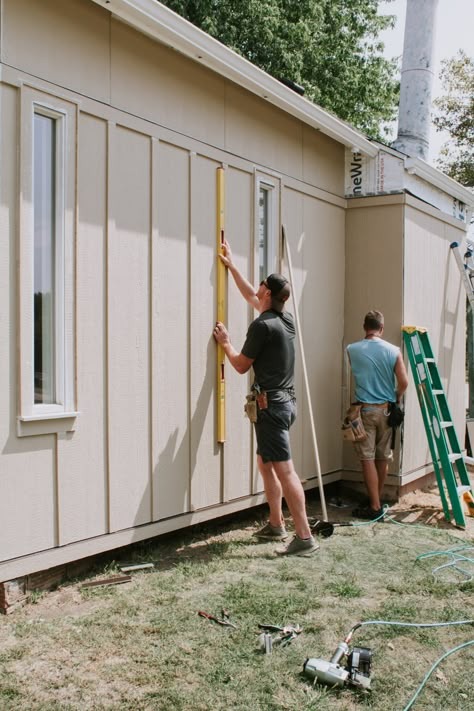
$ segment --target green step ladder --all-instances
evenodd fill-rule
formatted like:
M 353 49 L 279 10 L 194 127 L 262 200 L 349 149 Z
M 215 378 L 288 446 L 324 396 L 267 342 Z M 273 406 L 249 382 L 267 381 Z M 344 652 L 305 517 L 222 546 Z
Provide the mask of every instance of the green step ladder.
M 466 524 L 463 509 L 462 495 L 467 491 L 473 493 L 463 454 L 461 450 L 427 331 L 423 328 L 403 326 L 402 330 L 405 345 L 414 380 L 439 490 L 446 520 L 451 521 L 450 508 L 447 501 L 449 496 L 452 513 L 457 526 L 464 528 Z

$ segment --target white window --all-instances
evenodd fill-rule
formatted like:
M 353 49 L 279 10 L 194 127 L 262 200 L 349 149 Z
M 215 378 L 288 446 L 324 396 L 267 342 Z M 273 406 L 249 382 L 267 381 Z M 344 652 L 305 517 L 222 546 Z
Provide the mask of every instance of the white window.
M 74 263 L 76 172 L 76 106 L 27 87 L 21 87 L 20 182 L 21 186 L 19 231 L 20 377 L 20 406 L 18 431 L 20 435 L 72 430 L 75 416 L 74 367 Z
M 278 271 L 279 249 L 279 186 L 269 178 L 257 177 L 257 228 L 258 250 L 258 282 L 260 283 L 267 275 Z

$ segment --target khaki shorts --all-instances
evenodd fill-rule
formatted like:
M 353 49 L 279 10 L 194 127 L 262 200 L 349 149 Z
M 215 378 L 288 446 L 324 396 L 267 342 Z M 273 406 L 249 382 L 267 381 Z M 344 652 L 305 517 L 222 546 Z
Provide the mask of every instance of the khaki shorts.
M 361 413 L 362 419 L 367 435 L 366 439 L 360 442 L 354 443 L 354 448 L 357 455 L 360 460 L 391 460 L 393 456 L 390 446 L 391 442 L 392 430 L 388 425 L 388 407 L 372 407 L 369 405 L 366 407 L 362 406 Z

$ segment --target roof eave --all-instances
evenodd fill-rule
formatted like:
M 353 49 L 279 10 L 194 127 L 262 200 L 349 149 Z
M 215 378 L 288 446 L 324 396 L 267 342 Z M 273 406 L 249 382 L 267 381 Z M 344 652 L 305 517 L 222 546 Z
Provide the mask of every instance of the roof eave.
M 421 159 L 413 157 L 405 157 L 404 165 L 408 173 L 416 175 L 455 198 L 466 205 L 472 210 L 474 207 L 474 193 L 437 169 L 433 167 Z
M 362 134 L 347 124 L 296 93 L 215 39 L 155 0 L 91 0 L 109 11 L 115 16 L 141 32 L 166 45 L 224 77 L 340 143 L 356 151 L 372 157 L 378 153 L 378 148 Z

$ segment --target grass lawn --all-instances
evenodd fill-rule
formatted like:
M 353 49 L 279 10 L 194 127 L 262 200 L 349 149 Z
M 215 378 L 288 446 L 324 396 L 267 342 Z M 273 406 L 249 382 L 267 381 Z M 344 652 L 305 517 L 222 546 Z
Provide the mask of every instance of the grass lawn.
M 31 604 L 0 620 L 0 711 L 50 711 L 114 709 L 180 711 L 350 711 L 356 709 L 403 711 L 433 664 L 447 651 L 474 639 L 474 625 L 450 626 L 426 629 L 385 625 L 365 625 L 355 631 L 351 644 L 372 649 L 372 691 L 364 693 L 353 688 L 333 689 L 314 685 L 301 673 L 307 657 L 329 660 L 338 644 L 358 621 L 380 620 L 414 623 L 447 622 L 474 618 L 474 582 L 460 583 L 464 576 L 450 567 L 433 576 L 433 568 L 448 561 L 448 556 L 417 559 L 420 554 L 473 544 L 473 529 L 462 532 L 448 526 L 437 528 L 422 522 L 402 525 L 393 522 L 336 528 L 333 537 L 319 540 L 321 548 L 312 558 L 281 559 L 274 554 L 277 544 L 257 542 L 251 534 L 263 520 L 265 508 L 167 536 L 120 553 L 124 556 L 83 579 L 69 582 L 53 592 L 35 595 Z M 418 711 L 464 711 L 474 708 L 474 644 L 446 657 L 431 675 L 412 707 Z M 274 646 L 272 654 L 265 655 L 259 647 L 258 624 L 299 624 L 304 630 L 288 647 Z M 81 588 L 82 581 L 118 574 L 127 554 L 127 562 L 155 562 L 154 569 L 132 573 L 132 581 L 123 585 Z M 239 629 L 225 628 L 198 615 L 200 609 L 219 616 L 224 606 Z M 414 518 L 399 506 L 393 517 L 403 522 Z M 308 498 L 309 513 L 317 516 L 318 502 Z M 332 509 L 330 515 L 339 519 L 339 510 Z

